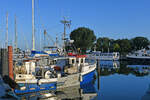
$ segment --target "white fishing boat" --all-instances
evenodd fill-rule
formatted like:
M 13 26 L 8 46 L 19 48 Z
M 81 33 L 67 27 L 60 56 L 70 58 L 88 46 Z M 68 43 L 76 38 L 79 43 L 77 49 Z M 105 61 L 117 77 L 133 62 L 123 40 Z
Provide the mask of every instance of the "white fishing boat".
M 47 91 L 56 91 L 58 87 L 59 88 L 63 88 L 71 86 L 80 85 L 82 85 L 91 82 L 94 78 L 96 66 L 96 64 L 95 62 L 91 63 L 86 62 L 86 55 L 76 55 L 70 54 L 69 56 L 61 58 L 50 59 L 49 57 L 39 58 L 30 58 L 24 59 L 21 61 L 13 61 L 15 62 L 14 71 L 14 80 L 17 84 L 16 87 L 13 88 L 13 93 L 8 93 L 18 95 L 23 94 L 36 92 L 49 90 Z M 56 63 L 61 59 L 66 63 L 60 65 Z

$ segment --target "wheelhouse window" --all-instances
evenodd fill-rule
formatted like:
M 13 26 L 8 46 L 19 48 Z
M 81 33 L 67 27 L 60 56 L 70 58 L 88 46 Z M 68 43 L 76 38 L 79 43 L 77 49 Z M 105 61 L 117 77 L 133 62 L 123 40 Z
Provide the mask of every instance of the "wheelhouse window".
M 79 59 L 78 60 L 77 58 L 76 63 L 79 63 Z
M 72 60 L 72 64 L 76 63 L 75 62 L 73 58 Z
M 81 59 L 81 63 L 83 63 L 83 59 Z

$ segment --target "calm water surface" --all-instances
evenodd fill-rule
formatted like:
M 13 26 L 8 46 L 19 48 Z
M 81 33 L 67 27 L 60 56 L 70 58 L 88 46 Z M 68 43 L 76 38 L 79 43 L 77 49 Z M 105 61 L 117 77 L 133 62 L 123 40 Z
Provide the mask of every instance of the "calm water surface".
M 80 87 L 81 86 L 70 87 L 63 90 L 58 91 L 55 93 L 55 96 L 49 98 L 45 98 L 44 100 L 150 100 L 150 86 L 149 88 L 150 80 L 150 64 L 146 64 L 146 63 L 139 64 L 132 62 L 120 62 L 104 61 L 100 61 L 100 67 L 97 71 L 96 73 L 95 80 L 94 81 L 90 83 Z M 27 95 L 23 97 L 22 96 L 22 100 L 39 100 L 44 98 L 40 96 L 44 94 L 44 93 L 40 94 L 37 94 Z
M 150 91 L 149 84 L 150 84 L 150 74 L 149 76 L 150 70 L 150 66 L 147 64 L 138 64 L 138 66 L 135 62 L 135 64 L 126 62 L 114 62 L 111 67 L 111 62 L 107 62 L 107 65 L 105 65 L 105 62 L 101 62 L 101 74 L 99 78 L 100 80 L 99 86 L 100 84 L 100 88 L 97 92 L 98 96 L 94 99 L 97 100 L 150 100 L 150 92 L 148 94 L 148 91 Z M 98 83 L 96 79 L 95 83 L 95 87 L 97 87 Z M 117 64 L 114 64 L 115 63 Z

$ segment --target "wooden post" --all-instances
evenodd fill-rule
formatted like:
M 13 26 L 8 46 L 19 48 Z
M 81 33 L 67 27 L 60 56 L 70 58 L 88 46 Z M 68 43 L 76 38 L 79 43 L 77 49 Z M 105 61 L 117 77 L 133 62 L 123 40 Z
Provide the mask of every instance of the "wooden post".
M 100 90 L 100 64 L 98 58 L 97 60 L 97 80 L 98 90 Z

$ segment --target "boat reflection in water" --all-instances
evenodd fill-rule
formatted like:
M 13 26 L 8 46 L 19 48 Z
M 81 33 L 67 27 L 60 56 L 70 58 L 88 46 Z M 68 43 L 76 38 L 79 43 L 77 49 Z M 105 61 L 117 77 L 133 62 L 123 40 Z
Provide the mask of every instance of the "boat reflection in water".
M 142 75 L 143 73 L 143 75 L 147 75 L 150 74 L 150 65 L 128 65 L 126 66 L 134 71 L 132 72 L 138 73 Z
M 53 92 L 54 93 L 50 92 L 42 92 L 34 94 L 31 94 L 23 95 L 18 99 L 25 100 L 90 100 L 96 98 L 97 94 L 96 90 L 94 86 L 93 82 L 89 82 L 91 83 L 86 84 L 79 86 L 81 85 L 70 87 L 58 89 L 55 93 Z
M 118 61 L 100 61 L 100 74 L 101 76 L 105 76 L 113 74 L 117 72 L 120 68 L 120 62 Z
M 102 68 L 106 68 L 113 69 L 120 68 L 120 62 L 118 61 L 100 61 L 100 67 Z
M 150 73 L 150 65 L 135 65 L 137 64 L 133 65 L 128 65 L 128 62 L 125 63 L 124 61 L 123 64 L 118 61 L 100 61 L 100 70 L 101 68 L 100 73 L 101 76 L 105 76 L 114 74 L 118 73 L 116 74 L 123 74 L 125 75 L 132 74 L 136 76 L 142 76 L 149 75 Z
M 67 100 L 65 99 L 69 100 L 67 99 L 71 100 L 75 100 L 73 99 L 78 100 L 89 100 L 94 99 L 97 95 L 96 90 L 93 83 L 91 81 L 90 83 L 79 86 L 70 87 L 62 89 L 60 89 L 60 91 L 61 93 L 58 92 L 57 94 L 57 98 L 61 100 Z

